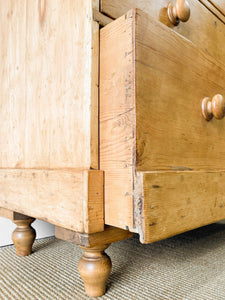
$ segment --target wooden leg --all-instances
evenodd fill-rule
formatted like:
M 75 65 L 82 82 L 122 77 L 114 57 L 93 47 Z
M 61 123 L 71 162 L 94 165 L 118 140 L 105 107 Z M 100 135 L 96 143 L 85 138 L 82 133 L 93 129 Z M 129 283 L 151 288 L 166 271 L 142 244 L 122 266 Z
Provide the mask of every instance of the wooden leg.
M 79 262 L 78 268 L 80 275 L 84 282 L 85 286 L 85 290 L 87 294 L 92 297 L 97 297 L 101 296 L 105 293 L 106 287 L 106 283 L 111 271 L 112 266 L 110 257 L 103 251 L 110 245 L 101 245 L 103 246 L 98 246 L 90 248 L 80 246 L 85 251 Z
M 32 252 L 32 246 L 34 242 L 36 235 L 36 233 L 31 224 L 36 219 L 30 218 L 29 219 L 17 220 L 13 220 L 13 221 L 17 226 L 12 235 L 12 237 L 16 250 L 17 255 L 22 256 L 26 256 L 31 254 Z
M 77 244 L 85 251 L 79 262 L 78 268 L 80 275 L 84 282 L 86 292 L 89 296 L 96 297 L 102 296 L 105 292 L 106 288 L 106 283 L 111 271 L 112 266 L 111 261 L 109 257 L 104 251 L 111 243 L 132 237 L 133 234 L 126 230 L 121 229 L 109 226 L 105 226 L 104 231 L 90 234 L 75 232 L 74 231 L 62 228 L 56 226 L 55 235 L 57 238 L 72 242 Z

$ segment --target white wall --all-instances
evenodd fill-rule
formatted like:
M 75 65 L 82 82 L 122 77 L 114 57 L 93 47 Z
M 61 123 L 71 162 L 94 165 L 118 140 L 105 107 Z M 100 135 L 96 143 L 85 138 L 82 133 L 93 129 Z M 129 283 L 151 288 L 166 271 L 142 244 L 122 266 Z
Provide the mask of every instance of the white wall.
M 0 247 L 3 246 L 9 245 L 13 243 L 11 238 L 13 230 L 17 227 L 16 226 L 11 220 L 0 217 Z M 37 239 L 52 236 L 54 236 L 55 232 L 55 228 L 53 225 L 43 221 L 39 220 L 35 220 L 35 221 L 36 222 L 32 223 L 32 227 L 36 230 L 37 238 L 36 236 Z

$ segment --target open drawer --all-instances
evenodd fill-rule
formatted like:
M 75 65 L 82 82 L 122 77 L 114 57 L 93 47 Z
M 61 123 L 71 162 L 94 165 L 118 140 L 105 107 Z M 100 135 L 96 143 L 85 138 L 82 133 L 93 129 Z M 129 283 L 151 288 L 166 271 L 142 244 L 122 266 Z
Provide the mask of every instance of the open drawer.
M 218 118 L 217 112 L 224 116 L 224 101 L 221 95 L 225 95 L 225 66 L 204 52 L 191 42 L 164 25 L 154 20 L 147 13 L 134 9 L 102 29 L 100 40 L 100 167 L 105 173 L 105 223 L 111 225 L 129 229 L 140 233 L 143 242 L 151 242 L 225 218 L 225 191 L 224 187 L 225 145 L 225 121 L 214 118 L 207 122 L 202 113 L 202 100 L 206 98 L 217 107 L 213 112 Z M 210 108 L 205 107 L 205 114 L 209 113 Z
M 225 1 L 217 0 L 144 0 L 100 0 L 100 8 L 102 13 L 107 15 L 114 19 L 116 19 L 123 15 L 129 10 L 133 8 L 137 8 L 149 14 L 153 19 L 162 23 L 170 27 L 175 31 L 187 38 L 193 42 L 202 49 L 206 50 L 211 55 L 217 59 L 225 62 L 225 48 L 223 45 L 225 38 L 224 34 L 225 14 Z M 174 4 L 177 2 L 182 3 L 188 3 L 190 8 L 190 18 L 184 22 L 181 21 L 177 27 L 171 21 L 168 14 L 168 6 L 170 3 Z M 217 46 L 215 48 L 215 42 Z

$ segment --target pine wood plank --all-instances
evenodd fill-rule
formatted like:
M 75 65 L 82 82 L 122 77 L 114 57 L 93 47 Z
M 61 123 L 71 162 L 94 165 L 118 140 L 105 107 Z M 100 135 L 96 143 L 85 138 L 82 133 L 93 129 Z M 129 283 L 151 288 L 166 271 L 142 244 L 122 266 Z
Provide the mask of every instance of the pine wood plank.
M 177 170 L 221 169 L 221 165 L 225 165 L 225 141 L 222 137 L 225 127 L 224 121 L 214 119 L 207 123 L 202 116 L 201 105 L 204 96 L 212 97 L 217 94 L 225 95 L 224 81 L 225 73 L 225 65 L 206 54 L 197 46 L 160 23 L 155 21 L 146 13 L 140 11 L 132 13 L 132 12 L 108 25 L 101 30 L 101 54 L 102 64 L 100 77 L 101 81 L 101 118 L 102 128 L 101 151 L 102 161 L 111 159 L 108 154 L 123 157 L 123 153 L 117 153 L 119 141 L 131 158 L 126 163 L 136 163 L 138 171 L 160 170 L 164 169 Z M 133 145 L 132 149 L 126 146 L 129 142 Z M 166 147 L 161 147 L 164 142 Z M 113 58 L 117 58 L 117 64 Z M 173 50 L 176 44 L 176 51 Z M 111 90 L 115 87 L 116 91 Z M 111 145 L 111 151 L 108 150 Z
M 97 7 L 98 1 L 62 0 L 36 1 L 3 1 L 0 6 L 1 22 L 0 34 L 1 38 L 1 112 L 0 142 L 1 148 L 0 167 L 11 168 L 91 168 L 98 169 L 98 58 L 99 48 L 98 35 L 99 25 L 93 21 L 92 6 Z
M 100 154 L 100 168 L 105 171 L 105 220 L 107 224 L 143 234 L 149 231 L 143 227 L 142 215 L 143 181 L 142 172 L 159 172 L 159 170 L 171 170 L 171 176 L 178 171 L 197 171 L 202 170 L 196 178 L 198 184 L 196 188 L 201 196 L 201 201 L 205 201 L 201 189 L 201 175 L 210 171 L 218 171 L 214 178 L 218 178 L 220 170 L 225 168 L 224 153 L 225 146 L 223 137 L 225 123 L 214 119 L 208 123 L 201 115 L 201 102 L 205 95 L 213 95 L 219 93 L 225 94 L 224 86 L 225 66 L 207 54 L 191 42 L 139 10 L 134 10 L 101 29 L 100 48 Z M 179 197 L 179 186 L 177 193 L 173 193 L 174 201 Z M 213 218 L 206 214 L 205 219 L 213 223 Z M 187 178 L 186 184 L 192 186 L 192 181 Z M 192 226 L 202 226 L 193 222 Z M 218 218 L 223 218 L 222 214 L 218 214 Z M 206 175 L 205 182 L 209 180 Z M 222 187 L 222 181 L 218 184 Z
M 172 0 L 101 0 L 101 12 L 115 19 L 121 16 L 131 9 L 136 8 L 143 10 L 156 20 L 170 27 L 174 30 L 187 38 L 214 57 L 224 62 L 225 62 L 225 50 L 223 46 L 225 39 L 223 32 L 224 31 L 225 17 L 214 7 L 213 11 L 210 10 L 210 2 L 206 0 L 196 1 L 198 0 L 188 0 L 191 8 L 191 16 L 187 23 L 181 23 L 177 26 L 174 27 L 169 21 L 167 13 L 167 9 L 168 3 Z M 215 43 L 222 46 L 216 47 L 215 48 Z M 200 3 L 204 1 L 204 5 Z M 222 4 L 223 0 L 219 2 Z
M 98 170 L 89 170 L 87 174 L 88 176 L 88 181 L 87 179 L 88 184 L 87 189 L 88 189 L 87 193 L 87 200 L 84 201 L 84 232 L 93 233 L 101 231 L 104 229 L 104 199 L 103 201 L 104 195 L 103 187 L 104 183 L 104 176 L 102 171 Z
M 134 159 L 135 135 L 135 100 L 134 93 L 135 87 L 134 83 L 133 60 L 133 46 L 130 39 L 132 38 L 132 20 L 130 19 L 126 22 L 119 20 L 115 21 L 103 28 L 100 32 L 100 168 L 105 171 L 105 220 L 106 224 L 123 228 L 129 227 L 133 228 L 133 176 L 135 165 Z
M 20 220 L 24 220 L 31 219 L 31 217 L 18 213 L 14 211 L 3 208 L 0 207 L 0 215 L 1 217 L 9 219 L 13 221 Z
M 212 4 L 214 6 L 225 16 L 225 4 L 223 0 L 208 0 L 208 2 Z
M 43 170 L 29 169 L 25 170 L 15 169 L 0 169 L 0 207 L 15 211 L 25 215 L 44 220 L 53 224 L 81 232 L 96 232 L 104 230 L 103 207 L 103 172 L 96 170 L 88 170 L 82 169 L 78 170 L 74 169 L 60 170 Z
M 126 239 L 132 237 L 133 234 L 128 231 L 124 230 L 114 227 L 109 226 L 105 226 L 104 231 L 96 233 L 90 234 L 81 234 L 77 232 L 59 227 L 56 227 L 55 234 L 56 237 L 60 239 L 75 243 L 82 246 L 87 247 L 93 247 L 100 246 L 106 244 L 110 244 L 117 241 Z
M 91 115 L 90 124 L 90 159 L 91 159 L 90 163 L 90 167 L 94 169 L 99 169 L 99 127 L 98 129 L 99 123 L 99 109 L 98 105 L 99 99 L 99 46 L 99 24 L 94 20 L 94 16 L 92 15 L 93 19 L 91 25 L 92 25 L 91 42 L 91 77 L 90 75 L 91 93 L 90 99 L 91 103 L 90 110 Z
M 225 164 L 225 142 L 224 137 L 225 124 L 224 120 L 218 120 L 214 119 L 208 122 L 202 117 L 201 106 L 202 100 L 206 96 L 212 97 L 217 94 L 225 95 L 224 79 L 225 75 L 225 65 L 206 54 L 195 45 L 161 24 L 154 21 L 146 14 L 138 12 L 136 20 L 135 40 L 136 94 L 136 123 L 137 165 L 137 170 L 142 171 L 169 169 L 173 170 L 178 169 L 196 170 L 200 169 L 209 170 L 221 169 Z M 176 44 L 176 51 L 173 50 Z M 165 142 L 165 147 L 161 146 Z
M 219 10 L 219 6 L 214 6 L 216 5 L 212 2 L 214 1 L 204 0 L 199 0 L 200 4 L 201 3 L 210 10 L 211 13 L 213 14 L 224 23 L 225 23 L 225 17 L 224 13 L 220 8 Z
M 225 171 L 220 172 L 179 172 L 143 173 L 143 183 L 144 189 L 143 196 L 143 202 L 142 229 L 143 235 L 141 236 L 142 242 L 147 243 L 159 240 L 212 223 L 225 219 L 225 190 L 224 185 Z
M 99 10 L 95 9 L 93 11 L 93 16 L 94 20 L 100 24 L 101 26 L 105 26 L 113 21 L 113 19 L 99 12 Z
M 26 1 L 5 1 L 0 3 L 0 71 L 0 80 L 1 84 L 0 95 L 0 118 L 1 122 L 0 131 L 0 167 L 15 166 L 19 167 L 23 161 L 24 163 L 24 147 L 25 139 L 24 134 L 25 130 L 26 108 L 25 110 L 26 100 L 26 89 L 25 82 L 26 74 L 25 70 L 26 40 L 26 18 L 24 18 L 26 11 Z

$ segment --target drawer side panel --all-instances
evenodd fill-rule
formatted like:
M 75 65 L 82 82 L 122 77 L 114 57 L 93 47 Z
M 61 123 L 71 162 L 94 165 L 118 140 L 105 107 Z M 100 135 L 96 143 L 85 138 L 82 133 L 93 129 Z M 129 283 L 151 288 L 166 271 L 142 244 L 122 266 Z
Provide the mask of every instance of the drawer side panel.
M 133 226 L 133 174 L 135 166 L 135 136 L 136 132 L 135 125 L 134 69 L 133 26 L 133 14 L 129 16 L 124 16 L 115 21 L 103 28 L 100 32 L 100 167 L 105 173 L 105 223 L 111 225 L 126 229 L 127 225 L 131 230 Z

